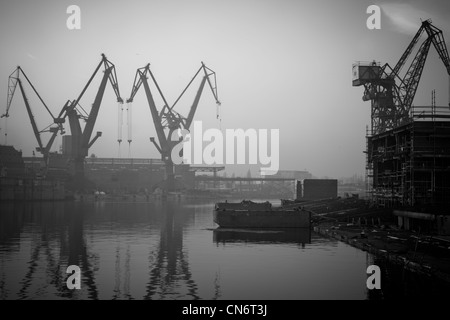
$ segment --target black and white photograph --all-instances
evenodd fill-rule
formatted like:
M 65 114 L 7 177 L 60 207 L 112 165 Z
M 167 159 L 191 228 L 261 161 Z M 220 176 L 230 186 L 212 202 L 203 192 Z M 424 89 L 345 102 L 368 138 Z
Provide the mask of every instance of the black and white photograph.
M 433 300 L 450 298 L 450 7 L 448 0 L 138 0 L 118 1 L 96 0 L 4 0 L 0 2 L 0 300 L 150 300 L 169 301 L 160 312 L 171 318 L 281 319 L 281 311 L 297 310 L 299 300 Z M 287 301 L 283 308 L 275 303 Z

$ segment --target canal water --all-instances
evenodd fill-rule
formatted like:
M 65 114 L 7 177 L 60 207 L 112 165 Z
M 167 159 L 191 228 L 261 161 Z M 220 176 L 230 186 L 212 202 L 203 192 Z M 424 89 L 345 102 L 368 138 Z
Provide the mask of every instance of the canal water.
M 0 299 L 160 299 L 164 300 L 185 299 L 218 299 L 222 300 L 249 299 L 253 300 L 344 299 L 376 299 L 386 297 L 396 298 L 397 294 L 408 295 L 399 279 L 397 287 L 390 285 L 390 292 L 368 290 L 366 284 L 366 268 L 376 260 L 370 254 L 333 239 L 326 238 L 308 230 L 271 230 L 267 231 L 247 230 L 218 230 L 213 221 L 213 203 L 147 202 L 98 202 L 14 203 L 0 203 Z M 66 283 L 69 275 L 66 271 L 69 265 L 78 265 L 81 271 L 81 290 L 68 290 Z

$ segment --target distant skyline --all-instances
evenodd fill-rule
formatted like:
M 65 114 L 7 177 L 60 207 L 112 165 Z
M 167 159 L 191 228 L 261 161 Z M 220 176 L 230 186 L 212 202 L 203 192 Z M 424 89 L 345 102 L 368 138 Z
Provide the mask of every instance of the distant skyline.
M 395 65 L 419 28 L 421 19 L 431 18 L 434 25 L 443 30 L 448 48 L 450 36 L 450 5 L 447 0 L 421 1 L 365 1 L 227 0 L 180 0 L 158 1 L 130 0 L 126 2 L 94 1 L 18 1 L 0 2 L 0 38 L 2 42 L 2 58 L 0 62 L 0 99 L 5 102 L 0 108 L 1 115 L 5 112 L 9 76 L 19 64 L 55 115 L 67 100 L 76 98 L 88 80 L 104 53 L 116 67 L 121 96 L 125 100 L 129 97 L 136 70 L 148 63 L 169 103 L 173 103 L 203 62 L 217 74 L 221 121 L 217 120 L 215 101 L 209 89 L 205 88 L 195 118 L 203 122 L 205 128 L 280 129 L 280 170 L 306 170 L 318 177 L 342 177 L 364 174 L 366 125 L 370 125 L 370 102 L 362 102 L 363 88 L 351 85 L 351 66 L 356 61 L 378 61 Z M 149 140 L 149 136 L 156 136 L 151 115 L 142 88 L 133 101 L 133 141 L 129 150 L 127 140 L 126 114 L 124 113 L 123 140 L 120 151 L 121 157 L 159 158 L 159 154 Z M 102 157 L 118 157 L 117 128 L 117 102 L 113 91 L 108 84 L 94 131 L 104 132 L 88 153 Z M 36 144 L 21 95 L 16 92 L 7 123 L 1 118 L 0 144 L 5 144 L 5 130 L 9 134 L 7 143 L 23 151 L 24 156 L 31 156 Z M 431 90 L 436 89 L 436 105 L 448 105 L 449 85 L 445 69 L 433 46 L 430 51 L 414 104 L 422 105 L 431 103 Z M 25 87 L 40 130 L 52 121 L 32 93 L 31 88 Z M 67 7 L 74 4 L 81 8 L 81 30 L 70 30 L 66 27 Z M 381 30 L 369 30 L 366 26 L 368 5 L 381 6 Z M 175 110 L 186 116 L 197 89 L 196 83 Z M 81 104 L 89 111 L 99 84 L 99 74 Z M 249 165 L 227 167 L 228 174 L 246 175 Z M 53 150 L 57 150 L 61 144 L 61 137 L 57 137 Z M 48 135 L 42 134 L 44 142 L 48 141 Z M 256 174 L 257 168 L 252 166 L 252 174 Z M 67 135 L 71 131 L 65 123 Z

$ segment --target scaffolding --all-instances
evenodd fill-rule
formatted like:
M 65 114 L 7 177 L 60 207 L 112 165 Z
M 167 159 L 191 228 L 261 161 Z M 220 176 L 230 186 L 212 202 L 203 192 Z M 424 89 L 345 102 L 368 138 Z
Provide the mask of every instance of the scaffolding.
M 433 102 L 431 107 L 413 107 L 411 111 L 411 120 L 406 124 L 376 135 L 367 134 L 366 159 L 366 171 L 367 191 L 372 200 L 379 205 L 389 207 L 413 207 L 417 209 L 424 208 L 428 209 L 433 208 L 438 210 L 448 208 L 450 204 L 450 113 L 449 107 L 436 107 Z
M 366 199 L 371 199 L 373 196 L 373 165 L 372 161 L 369 161 L 369 154 L 371 154 L 369 147 L 372 145 L 368 142 L 371 136 L 368 126 L 366 126 L 366 151 L 363 152 L 366 154 L 365 179 L 365 195 Z

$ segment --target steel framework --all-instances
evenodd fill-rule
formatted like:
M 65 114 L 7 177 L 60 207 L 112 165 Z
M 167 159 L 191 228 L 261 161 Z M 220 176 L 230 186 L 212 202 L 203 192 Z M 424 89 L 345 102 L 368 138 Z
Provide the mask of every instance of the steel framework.
M 431 24 L 431 20 L 427 20 L 422 22 L 421 26 L 407 48 L 393 69 L 388 63 L 382 66 L 378 62 L 366 63 L 357 63 L 353 65 L 353 86 L 364 86 L 364 90 L 363 101 L 371 101 L 371 135 L 378 134 L 405 124 L 412 120 L 411 113 L 411 108 L 423 70 L 431 44 L 433 44 L 450 77 L 450 60 L 446 45 L 441 30 Z M 429 36 L 426 39 L 421 45 L 405 75 L 401 77 L 400 72 L 424 32 Z

